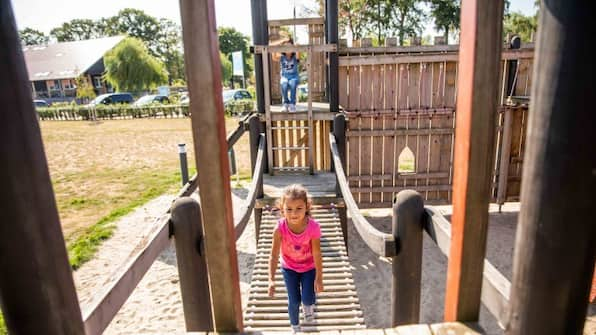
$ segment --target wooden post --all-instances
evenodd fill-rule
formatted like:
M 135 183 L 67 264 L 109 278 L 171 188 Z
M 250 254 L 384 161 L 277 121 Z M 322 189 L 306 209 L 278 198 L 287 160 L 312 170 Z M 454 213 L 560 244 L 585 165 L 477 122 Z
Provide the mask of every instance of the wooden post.
M 267 0 L 251 0 L 251 12 L 253 36 L 253 41 L 254 45 L 268 45 L 269 33 L 268 35 Z M 264 80 L 269 80 L 269 78 L 264 79 L 263 74 L 263 63 L 260 57 L 255 56 L 254 58 L 256 90 L 257 108 L 258 113 L 265 113 L 264 94 Z
M 335 114 L 333 122 L 333 133 L 335 137 L 338 149 L 341 162 L 345 172 L 346 139 L 345 134 L 346 122 L 345 115 L 341 114 Z M 344 238 L 344 242 L 347 251 L 348 247 L 348 239 L 347 216 L 347 211 L 346 207 L 338 207 L 338 215 L 339 213 L 341 227 Z M 336 196 L 341 198 L 341 192 L 339 184 L 336 177 Z M 335 168 L 332 161 L 333 168 L 335 172 Z
M 190 107 L 192 128 L 198 177 L 198 185 L 201 195 L 205 240 L 205 248 L 207 260 L 211 295 L 213 299 L 213 315 L 215 332 L 241 332 L 243 328 L 236 246 L 231 197 L 231 192 L 224 113 L 221 88 L 221 71 L 219 57 L 218 39 L 216 31 L 214 0 L 195 1 L 191 0 L 181 0 L 180 4 L 189 92 L 191 99 Z
M 424 203 L 421 195 L 417 192 L 410 190 L 403 190 L 396 195 L 393 206 L 392 227 L 392 232 L 399 246 L 398 255 L 392 258 L 392 327 L 419 322 L 421 285 L 422 257 L 422 243 Z
M 510 107 L 506 107 L 504 111 L 503 122 L 503 129 L 500 154 L 500 162 L 498 178 L 497 198 L 496 201 L 499 205 L 499 209 L 506 200 L 507 194 L 508 177 L 510 162 L 512 131 L 512 117 L 513 109 Z
M 594 5 L 572 1 L 555 0 L 542 7 L 540 13 L 538 38 L 533 76 L 526 149 L 522 178 L 521 206 L 517 230 L 509 311 L 509 324 L 506 334 L 581 334 L 585 321 L 596 252 L 596 228 L 594 212 L 596 201 L 594 194 L 596 187 L 596 115 L 593 108 L 596 91 L 593 80 L 596 69 L 591 51 L 584 38 L 586 32 L 596 32 L 596 23 L 592 17 Z
M 258 115 L 253 115 L 249 120 L 249 136 L 251 155 L 251 171 L 254 176 L 255 167 L 259 144 L 260 134 L 263 133 L 263 123 L 259 119 Z M 255 234 L 256 242 L 258 242 L 260 231 L 260 227 L 262 219 L 263 208 L 254 208 Z M 262 198 L 264 194 L 263 191 L 263 183 L 262 180 L 258 187 L 256 198 Z
M 328 100 L 330 104 L 330 112 L 339 112 L 339 76 L 338 67 L 339 61 L 337 52 L 330 52 L 328 56 L 329 61 L 327 86 L 328 88 Z M 327 44 L 338 44 L 338 0 L 326 0 L 326 20 Z
M 268 48 L 265 47 L 261 55 L 263 67 L 264 87 L 264 98 L 265 118 L 266 136 L 268 140 L 267 149 L 267 165 L 269 174 L 272 175 L 274 174 L 273 163 L 274 163 L 272 145 L 273 145 L 272 134 L 272 120 L 270 106 L 270 80 L 271 76 L 269 74 L 269 53 Z
M 478 319 L 488 220 L 488 205 L 490 197 L 490 191 L 495 112 L 497 103 L 498 66 L 500 58 L 503 0 L 462 0 L 460 51 L 459 55 L 455 146 L 454 165 L 452 233 L 448 265 L 445 310 L 445 321 L 474 321 Z
M 31 96 L 31 91 L 21 45 L 12 9 L 9 0 L 0 0 L 0 75 L 0 103 L 2 107 L 0 127 L 0 169 L 0 202 L 2 206 L 0 217 L 0 303 L 9 334 L 84 334 L 84 327 L 62 233 L 36 113 Z
M 307 102 L 308 109 L 307 113 L 308 121 L 308 156 L 309 172 L 311 175 L 314 174 L 314 149 L 314 135 L 315 137 L 312 104 L 312 96 L 313 88 L 312 81 L 314 80 L 313 76 L 312 63 L 313 54 L 312 47 L 309 45 L 307 55 L 307 66 L 308 88 L 308 93 L 309 91 Z
M 181 197 L 176 200 L 172 206 L 171 217 L 174 227 L 175 244 L 185 321 L 187 331 L 213 331 L 213 324 L 206 259 L 205 254 L 204 237 L 201 219 L 201 211 L 199 203 L 190 197 Z

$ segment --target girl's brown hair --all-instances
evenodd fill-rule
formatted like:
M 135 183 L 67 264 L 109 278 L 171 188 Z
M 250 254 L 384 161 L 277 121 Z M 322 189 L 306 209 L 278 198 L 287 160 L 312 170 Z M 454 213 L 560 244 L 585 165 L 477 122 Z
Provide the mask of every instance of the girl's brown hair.
M 310 209 L 312 201 L 311 200 L 307 190 L 303 185 L 299 184 L 291 184 L 284 188 L 280 199 L 278 205 L 282 211 L 285 203 L 288 199 L 297 200 L 303 200 L 307 206 L 306 215 L 311 217 Z

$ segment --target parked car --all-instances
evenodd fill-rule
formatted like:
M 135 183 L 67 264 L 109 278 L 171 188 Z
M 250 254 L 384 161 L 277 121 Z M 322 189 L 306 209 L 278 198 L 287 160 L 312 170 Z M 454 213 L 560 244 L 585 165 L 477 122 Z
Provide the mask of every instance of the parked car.
M 41 99 L 37 99 L 33 101 L 35 102 L 34 103 L 35 107 L 50 107 L 50 104 L 46 101 Z
M 103 94 L 98 96 L 87 105 L 89 107 L 93 107 L 97 106 L 101 104 L 105 105 L 116 104 L 129 104 L 133 102 L 133 96 L 129 93 L 113 93 Z
M 170 101 L 168 97 L 164 95 L 146 95 L 142 97 L 141 97 L 133 103 L 133 106 L 142 106 L 154 103 L 159 103 L 163 104 L 165 103 L 169 103 Z
M 247 99 L 252 99 L 252 97 L 248 90 L 242 89 L 235 89 L 233 90 L 225 90 L 222 92 L 224 105 L 225 105 L 234 100 Z

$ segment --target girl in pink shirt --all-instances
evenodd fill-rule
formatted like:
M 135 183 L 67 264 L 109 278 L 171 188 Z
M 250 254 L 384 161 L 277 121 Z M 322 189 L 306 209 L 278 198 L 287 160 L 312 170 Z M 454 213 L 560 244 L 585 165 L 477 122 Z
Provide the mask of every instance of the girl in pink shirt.
M 293 331 L 299 331 L 299 309 L 301 301 L 303 306 L 304 320 L 311 323 L 314 319 L 314 305 L 316 301 L 316 293 L 323 292 L 322 261 L 320 246 L 321 229 L 319 224 L 310 215 L 311 202 L 306 189 L 302 185 L 295 184 L 285 187 L 279 203 L 283 217 L 279 220 L 273 235 L 272 249 L 269 261 L 269 296 L 273 297 L 275 290 L 275 275 L 281 249 L 281 258 L 282 272 L 288 293 L 288 312 Z

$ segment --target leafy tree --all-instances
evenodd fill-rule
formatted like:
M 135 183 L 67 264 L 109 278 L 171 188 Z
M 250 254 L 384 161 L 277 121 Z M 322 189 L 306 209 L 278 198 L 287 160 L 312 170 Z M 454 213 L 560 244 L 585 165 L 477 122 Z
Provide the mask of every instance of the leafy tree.
M 160 24 L 157 19 L 144 13 L 143 11 L 138 9 L 127 8 L 120 11 L 117 15 L 106 20 L 106 28 L 110 36 L 121 34 L 127 34 L 128 36 L 137 38 L 145 42 L 150 53 L 155 57 L 160 56 L 159 51 L 159 42 L 156 37 L 160 32 Z
M 521 37 L 522 41 L 530 41 L 533 33 L 537 32 L 537 16 L 526 16 L 519 12 L 513 12 L 505 17 L 503 25 L 503 32 L 505 35 L 509 33 L 511 34 L 515 34 Z
M 232 78 L 233 67 L 231 62 L 226 55 L 221 52 L 220 53 L 221 70 L 222 76 L 222 82 L 224 83 L 230 81 Z
M 404 46 L 404 41 L 407 36 L 420 35 L 420 33 L 423 29 L 423 25 L 426 19 L 424 11 L 421 7 L 422 1 L 418 0 L 388 0 L 388 5 L 392 12 L 393 21 L 392 22 L 394 29 L 397 30 L 399 44 Z
M 95 21 L 88 19 L 74 19 L 69 22 L 65 22 L 59 27 L 55 28 L 50 31 L 50 35 L 55 38 L 59 42 L 74 41 L 91 39 L 105 36 L 104 32 L 99 28 L 100 23 L 99 21 Z
M 83 76 L 78 76 L 75 80 L 77 90 L 76 91 L 76 97 L 85 101 L 88 101 L 96 97 L 95 91 L 94 90 L 92 86 L 87 79 Z
M 50 38 L 42 32 L 28 27 L 18 32 L 21 40 L 21 44 L 26 45 L 38 45 L 47 44 Z
M 250 39 L 234 28 L 228 27 L 220 27 L 218 30 L 219 50 L 231 61 L 232 57 L 232 52 L 238 51 L 242 51 L 243 59 L 244 77 L 248 78 L 253 69 L 252 64 L 252 56 L 249 51 L 249 47 Z
M 156 51 L 159 57 L 164 63 L 169 74 L 169 81 L 170 85 L 175 79 L 185 79 L 184 61 L 183 59 L 181 37 L 181 27 L 173 21 L 163 18 L 159 20 L 159 32 L 155 39 L 158 43 L 156 45 Z
M 361 39 L 364 33 L 367 21 L 365 14 L 368 7 L 366 0 L 340 0 L 338 4 L 338 27 L 341 34 L 345 34 L 348 30 L 351 34 L 353 39 Z
M 460 25 L 460 0 L 430 0 L 430 13 L 434 21 L 436 29 L 443 31 L 446 44 L 449 44 L 449 32 L 459 29 Z
M 149 53 L 142 41 L 134 38 L 126 38 L 115 47 L 104 55 L 104 61 L 106 72 L 104 76 L 107 81 L 118 91 L 137 91 L 154 88 L 167 82 L 167 73 L 163 64 Z

